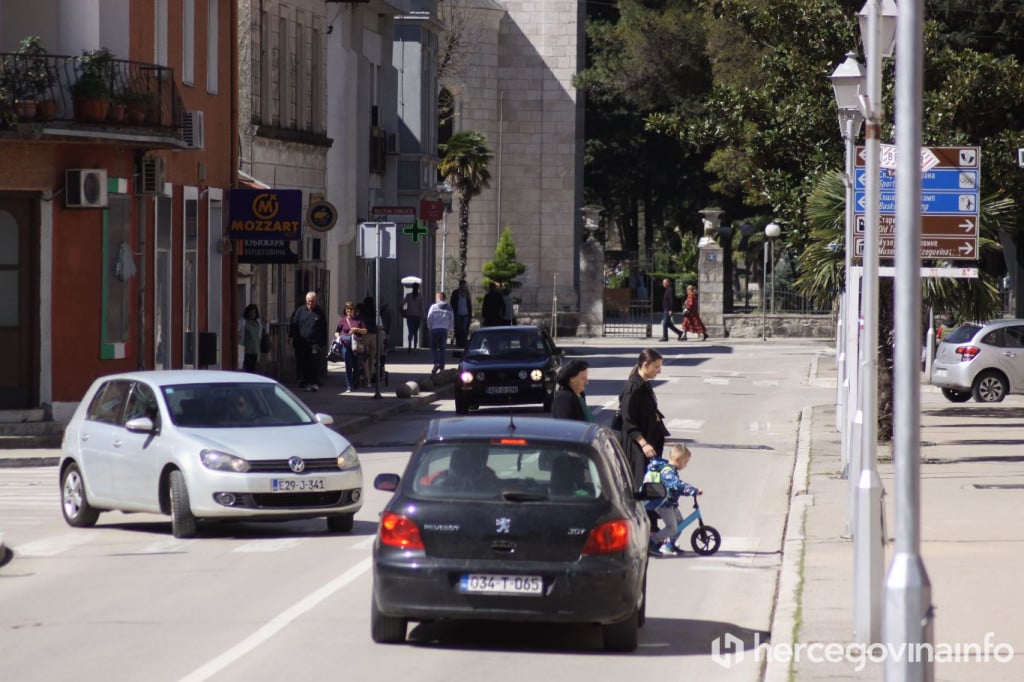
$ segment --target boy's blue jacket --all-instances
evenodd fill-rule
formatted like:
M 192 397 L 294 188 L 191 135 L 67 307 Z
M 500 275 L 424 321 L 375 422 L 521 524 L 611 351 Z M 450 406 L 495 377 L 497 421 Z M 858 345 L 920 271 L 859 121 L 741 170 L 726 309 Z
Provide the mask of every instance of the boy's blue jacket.
M 650 460 L 644 478 L 644 482 L 661 482 L 667 490 L 667 496 L 660 500 L 645 500 L 645 507 L 653 511 L 663 506 L 678 507 L 679 496 L 691 496 L 697 493 L 697 488 L 681 480 L 677 469 L 664 459 L 656 457 Z

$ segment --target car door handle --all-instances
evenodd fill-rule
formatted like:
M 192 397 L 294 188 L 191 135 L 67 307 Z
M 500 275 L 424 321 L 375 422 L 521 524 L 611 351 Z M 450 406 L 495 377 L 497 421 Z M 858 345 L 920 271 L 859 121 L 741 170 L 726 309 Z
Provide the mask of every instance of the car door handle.
M 113 444 L 114 447 L 119 448 L 123 443 L 124 442 L 118 439 L 119 440 L 114 440 L 112 444 Z
M 80 436 L 80 440 L 83 441 L 88 441 L 90 437 L 88 434 L 83 434 Z

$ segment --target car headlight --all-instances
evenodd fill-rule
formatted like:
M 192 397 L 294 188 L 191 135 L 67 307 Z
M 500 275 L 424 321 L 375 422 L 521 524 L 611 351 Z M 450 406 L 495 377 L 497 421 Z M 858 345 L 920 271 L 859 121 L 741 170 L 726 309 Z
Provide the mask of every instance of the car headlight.
M 337 456 L 337 467 L 342 470 L 347 470 L 355 468 L 359 466 L 359 459 L 356 449 L 350 444 Z
M 226 453 L 214 450 L 205 449 L 200 452 L 200 458 L 203 465 L 211 470 L 243 473 L 249 471 L 250 466 L 248 461 L 239 457 Z
M 533 369 L 530 373 L 530 380 L 537 382 L 542 380 L 544 376 L 542 370 L 538 369 Z
M 472 372 L 468 371 L 462 371 L 459 376 L 460 381 L 464 384 L 468 384 L 472 383 L 474 377 L 473 376 Z

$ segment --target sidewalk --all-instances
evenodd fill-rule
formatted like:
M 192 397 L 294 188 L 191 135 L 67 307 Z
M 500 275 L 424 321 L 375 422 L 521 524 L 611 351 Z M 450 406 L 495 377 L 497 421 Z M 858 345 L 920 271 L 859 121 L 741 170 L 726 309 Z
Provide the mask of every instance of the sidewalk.
M 931 602 L 934 608 L 934 679 L 948 681 L 1016 681 L 1024 679 L 1024 655 L 1007 658 L 1010 651 L 1024 652 L 1024 632 L 1017 626 L 1024 589 L 1019 578 L 1024 549 L 1024 398 L 1010 395 L 1002 404 L 950 403 L 932 386 L 921 384 L 921 555 L 931 586 Z M 849 481 L 841 477 L 840 433 L 835 429 L 835 406 L 812 406 L 804 411 L 798 454 L 776 610 L 771 636 L 772 652 L 793 653 L 794 662 L 768 659 L 765 678 L 771 682 L 850 679 L 883 680 L 885 664 L 880 661 L 889 653 L 879 645 L 865 651 L 852 645 L 854 545 L 847 528 Z M 885 554 L 882 571 L 887 574 L 896 533 L 894 466 L 888 453 L 880 457 L 879 472 L 884 492 Z M 834 358 L 822 357 L 818 376 L 834 376 Z M 828 645 L 840 654 L 831 661 L 822 659 Z

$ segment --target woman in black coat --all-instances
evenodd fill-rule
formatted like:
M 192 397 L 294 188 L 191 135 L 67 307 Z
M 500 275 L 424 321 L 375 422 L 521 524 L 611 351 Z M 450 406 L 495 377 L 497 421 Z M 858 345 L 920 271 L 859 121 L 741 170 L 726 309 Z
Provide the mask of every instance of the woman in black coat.
M 585 389 L 588 379 L 588 363 L 581 360 L 572 360 L 560 370 L 556 379 L 558 386 L 553 396 L 551 413 L 552 417 L 590 422 L 594 421 L 591 412 L 586 404 Z
M 638 487 L 644 478 L 648 460 L 655 457 L 661 457 L 668 432 L 663 423 L 663 416 L 658 409 L 655 394 L 649 382 L 658 376 L 661 370 L 663 361 L 662 357 L 656 350 L 648 348 L 642 351 L 620 395 L 620 410 L 623 422 L 622 433 L 622 445 L 629 458 L 635 483 Z

